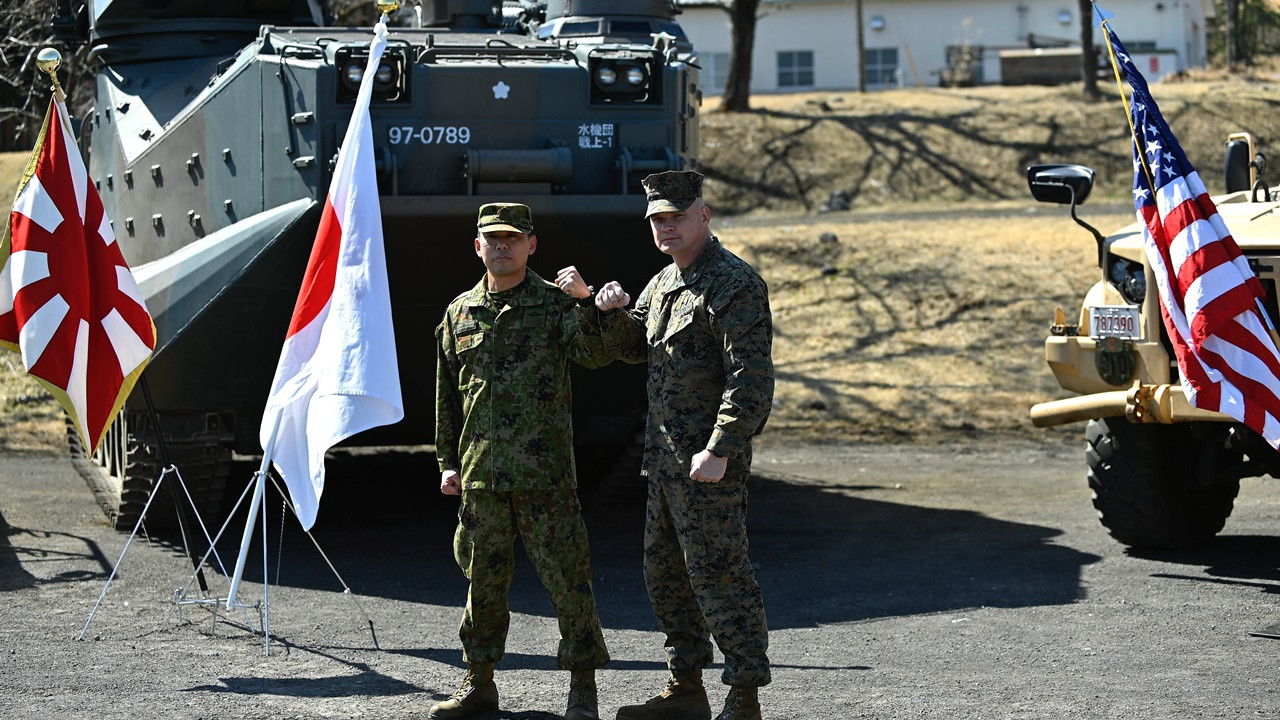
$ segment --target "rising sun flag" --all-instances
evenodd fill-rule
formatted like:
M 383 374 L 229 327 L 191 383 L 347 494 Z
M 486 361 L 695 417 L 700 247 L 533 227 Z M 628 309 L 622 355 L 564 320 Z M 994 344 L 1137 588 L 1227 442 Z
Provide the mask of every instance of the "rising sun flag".
M 1100 13 L 1119 81 L 1122 76 L 1132 90 L 1129 112 L 1134 141 L 1134 193 L 1136 213 L 1144 229 L 1144 246 L 1158 287 L 1163 321 L 1174 349 L 1188 401 L 1197 408 L 1225 413 L 1258 433 L 1271 445 L 1280 449 L 1280 354 L 1276 347 L 1274 330 L 1262 308 L 1265 292 L 1211 199 L 1199 174 L 1190 163 L 1149 92 L 1148 86 L 1120 41 Z
M 140 376 L 156 344 L 156 329 L 134 278 L 122 254 L 103 205 L 78 152 L 64 103 L 55 95 L 18 190 L 0 242 L 0 345 L 20 353 L 25 369 L 53 395 L 66 412 L 90 455 L 95 451 Z

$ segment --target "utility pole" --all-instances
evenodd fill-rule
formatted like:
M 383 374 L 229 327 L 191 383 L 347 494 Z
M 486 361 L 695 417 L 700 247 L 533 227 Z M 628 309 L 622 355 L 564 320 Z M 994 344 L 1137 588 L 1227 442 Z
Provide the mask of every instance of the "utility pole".
M 1224 0 L 1225 21 L 1224 25 L 1225 35 L 1225 60 L 1228 71 L 1234 70 L 1235 60 L 1235 30 L 1236 10 L 1237 0 Z
M 863 0 L 855 0 L 856 26 L 856 40 L 855 45 L 857 69 L 857 92 L 866 93 L 866 80 L 864 32 Z

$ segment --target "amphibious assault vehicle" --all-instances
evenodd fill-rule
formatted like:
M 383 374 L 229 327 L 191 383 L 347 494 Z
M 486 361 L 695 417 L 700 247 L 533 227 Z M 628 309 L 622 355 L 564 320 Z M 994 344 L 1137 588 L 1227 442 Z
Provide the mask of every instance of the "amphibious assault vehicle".
M 1241 479 L 1266 474 L 1280 478 L 1280 455 L 1254 432 L 1226 415 L 1192 407 L 1183 391 L 1178 365 L 1161 317 L 1161 307 L 1155 277 L 1145 254 L 1142 229 L 1138 222 L 1105 236 L 1076 217 L 1076 208 L 1089 197 L 1094 171 L 1083 166 L 1058 164 L 1029 167 L 1026 178 L 1037 201 L 1071 204 L 1071 216 L 1096 237 L 1101 278 L 1088 290 L 1078 315 L 1070 319 L 1059 307 L 1044 346 L 1047 361 L 1061 387 L 1078 396 L 1039 404 L 1030 409 L 1033 423 L 1042 427 L 1085 421 L 1087 477 L 1102 524 L 1120 543 L 1137 548 L 1174 549 L 1202 543 L 1220 532 L 1231 512 Z M 1225 167 L 1226 194 L 1212 198 L 1219 212 L 1267 293 L 1265 310 L 1273 325 L 1280 324 L 1277 290 L 1280 279 L 1280 188 L 1267 188 L 1261 177 L 1266 162 L 1249 135 L 1237 134 L 1228 139 Z
M 257 438 L 261 415 L 373 34 L 372 27 L 329 27 L 316 0 L 91 0 L 76 12 L 64 1 L 54 25 L 81 33 L 97 66 L 95 104 L 83 119 L 81 137 L 91 174 L 158 327 L 158 347 L 146 375 L 166 447 L 199 504 L 216 511 L 226 491 L 232 453 L 261 454 Z M 389 276 L 406 418 L 395 425 L 362 433 L 348 445 L 419 445 L 433 442 L 434 330 L 448 301 L 474 284 L 484 272 L 472 249 L 477 208 L 488 201 L 518 201 L 532 207 L 540 245 L 530 265 L 546 278 L 572 263 L 596 286 L 614 278 L 636 291 L 663 264 L 643 220 L 642 178 L 651 172 L 697 168 L 701 90 L 695 52 L 677 22 L 672 0 L 557 0 L 515 3 L 492 0 L 429 0 L 397 14 L 376 80 L 371 111 Z M 132 528 L 160 470 L 156 432 L 136 389 L 96 457 L 83 464 L 116 527 Z M 576 378 L 577 442 L 587 448 L 630 442 L 643 410 L 643 369 L 617 364 Z

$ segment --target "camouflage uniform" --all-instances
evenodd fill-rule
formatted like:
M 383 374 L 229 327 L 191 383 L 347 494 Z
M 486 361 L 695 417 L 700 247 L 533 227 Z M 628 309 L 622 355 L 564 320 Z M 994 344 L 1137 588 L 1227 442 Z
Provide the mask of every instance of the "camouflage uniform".
M 585 670 L 601 667 L 609 660 L 592 590 L 587 537 L 576 492 L 571 422 L 569 359 L 591 368 L 607 364 L 594 308 L 580 307 L 573 299 L 529 269 L 523 282 L 510 290 L 490 294 L 484 281 L 452 301 L 436 333 L 438 347 L 436 444 L 440 470 L 459 469 L 462 477 L 462 499 L 454 545 L 455 557 L 471 584 L 460 632 L 465 658 L 469 663 L 497 662 L 503 655 L 510 615 L 506 597 L 513 576 L 514 540 L 518 533 L 556 609 L 561 635 L 557 662 L 562 669 Z
M 604 314 L 604 335 L 611 353 L 628 362 L 648 361 L 648 414 L 643 468 L 649 480 L 645 538 L 645 576 L 651 602 L 666 640 L 669 668 L 676 673 L 707 667 L 712 661 L 711 636 L 725 656 L 724 684 L 759 687 L 770 682 L 767 631 L 762 595 L 748 558 L 746 523 L 746 482 L 751 466 L 751 439 L 762 430 L 771 408 L 774 381 L 771 354 L 772 325 L 766 285 L 752 267 L 728 251 L 713 237 L 692 264 L 683 270 L 673 264 L 660 271 L 640 294 L 632 311 Z M 698 483 L 689 477 L 692 456 L 705 449 L 728 459 L 726 474 L 718 483 Z

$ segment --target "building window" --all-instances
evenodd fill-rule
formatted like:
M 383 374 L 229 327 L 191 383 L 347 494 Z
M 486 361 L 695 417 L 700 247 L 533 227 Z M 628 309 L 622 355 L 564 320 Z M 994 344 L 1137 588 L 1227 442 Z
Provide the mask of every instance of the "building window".
M 730 54 L 726 52 L 715 52 L 705 55 L 704 74 L 703 80 L 705 85 L 714 90 L 723 90 L 727 84 L 727 78 L 730 62 Z
M 814 87 L 814 62 L 813 51 L 781 51 L 777 53 L 778 87 L 783 88 Z
M 898 48 L 869 48 L 864 51 L 866 75 L 866 81 L 868 88 L 886 88 L 898 86 L 899 69 Z

